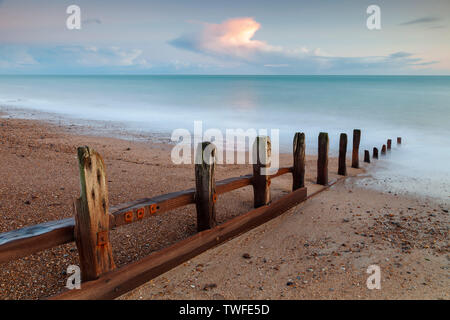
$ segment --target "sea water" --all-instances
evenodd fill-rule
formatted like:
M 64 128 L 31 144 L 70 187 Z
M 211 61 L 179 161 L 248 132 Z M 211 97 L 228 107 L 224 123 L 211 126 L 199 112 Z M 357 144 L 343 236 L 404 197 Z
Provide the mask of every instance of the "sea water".
M 157 133 L 169 137 L 174 129 L 183 128 L 193 131 L 194 121 L 199 120 L 203 122 L 203 129 L 216 128 L 223 130 L 236 128 L 249 129 L 279 129 L 281 152 L 291 152 L 293 133 L 300 131 L 306 133 L 307 153 L 314 154 L 317 149 L 317 135 L 322 131 L 329 133 L 331 155 L 336 155 L 341 131 L 347 133 L 349 142 L 348 147 L 351 151 L 353 128 L 362 129 L 360 153 L 367 149 L 372 153 L 373 146 L 380 149 L 389 137 L 393 142 L 393 150 L 382 160 L 373 160 L 369 170 L 372 186 L 395 192 L 403 192 L 435 197 L 445 201 L 450 200 L 450 77 L 442 76 L 201 76 L 191 75 L 141 76 L 115 75 L 111 76 L 0 76 L 0 106 L 32 110 L 42 115 L 58 115 L 69 121 L 84 120 L 96 120 L 100 123 L 110 123 L 114 128 L 147 134 Z M 401 135 L 403 142 L 401 146 L 396 146 L 396 139 Z

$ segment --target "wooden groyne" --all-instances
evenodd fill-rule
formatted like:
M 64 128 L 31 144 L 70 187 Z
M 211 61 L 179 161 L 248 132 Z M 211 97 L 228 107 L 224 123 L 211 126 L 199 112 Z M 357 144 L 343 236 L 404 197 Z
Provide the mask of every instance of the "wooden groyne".
M 78 161 L 81 190 L 80 197 L 74 201 L 74 217 L 30 226 L 0 234 L 0 264 L 74 241 L 79 255 L 82 281 L 81 289 L 66 290 L 52 299 L 111 299 L 119 296 L 170 270 L 180 264 L 211 248 L 260 225 L 278 216 L 338 181 L 328 181 L 328 164 L 329 138 L 327 133 L 321 132 L 318 138 L 317 183 L 326 187 L 311 195 L 307 195 L 305 184 L 305 134 L 298 131 L 293 138 L 293 166 L 281 168 L 274 174 L 263 174 L 267 169 L 271 153 L 270 137 L 258 136 L 253 144 L 257 160 L 253 165 L 253 174 L 215 181 L 216 151 L 215 146 L 209 142 L 199 143 L 197 155 L 203 160 L 195 163 L 195 188 L 133 201 L 110 207 L 108 201 L 108 189 L 105 164 L 100 154 L 86 146 L 78 148 Z M 132 223 L 138 223 L 144 219 L 156 215 L 161 215 L 169 211 L 195 203 L 197 215 L 197 229 L 198 233 L 169 247 L 153 253 L 138 261 L 119 268 L 115 266 L 109 234 L 111 229 Z M 253 186 L 254 209 L 222 224 L 218 225 L 216 219 L 216 202 L 221 195 L 246 186 Z M 271 199 L 270 187 L 272 179 L 288 173 L 292 173 L 292 192 L 275 201 Z M 338 175 L 347 176 L 346 164 L 347 152 L 347 136 L 344 132 L 340 135 Z M 359 168 L 359 153 L 361 130 L 355 130 L 353 136 L 352 167 Z M 370 158 L 369 152 L 365 149 L 364 160 Z M 397 144 L 401 144 L 401 138 L 397 138 Z M 386 154 L 385 145 L 381 153 Z

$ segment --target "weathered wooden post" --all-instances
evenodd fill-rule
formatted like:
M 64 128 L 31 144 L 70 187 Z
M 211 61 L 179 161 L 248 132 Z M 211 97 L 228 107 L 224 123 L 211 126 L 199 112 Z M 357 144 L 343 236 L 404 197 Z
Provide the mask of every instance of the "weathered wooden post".
M 402 141 L 402 138 L 401 137 L 397 137 L 397 145 L 401 145 Z
M 357 129 L 354 129 L 353 134 L 353 143 L 352 162 L 352 168 L 359 168 L 359 149 L 361 133 L 361 130 Z
M 338 174 L 340 175 L 347 176 L 346 163 L 347 141 L 347 134 L 343 133 L 340 134 L 339 153 L 338 170 Z
M 389 139 L 387 141 L 387 150 L 391 150 L 392 141 L 393 140 Z
M 215 203 L 217 199 L 217 195 L 215 189 L 215 165 L 216 149 L 215 145 L 210 142 L 203 142 L 198 144 L 197 148 L 195 166 L 196 190 L 195 197 L 197 216 L 197 231 L 201 231 L 215 227 L 217 224 L 216 220 Z
M 373 159 L 378 159 L 378 150 L 375 146 L 373 149 Z
M 294 137 L 293 144 L 293 185 L 292 190 L 294 191 L 300 188 L 304 188 L 305 164 L 305 133 L 296 132 Z
M 115 265 L 112 254 L 111 245 L 109 239 L 109 218 L 108 193 L 106 175 L 104 162 L 101 156 L 91 148 L 86 146 L 78 148 L 78 157 L 81 187 L 81 193 L 80 198 L 76 199 L 74 204 L 75 210 L 75 239 L 79 254 L 81 274 L 83 281 L 93 280 L 98 278 L 102 274 L 115 269 Z
M 258 136 L 255 140 L 253 147 L 253 175 L 252 182 L 254 194 L 254 206 L 255 208 L 263 206 L 269 204 L 271 200 L 270 187 L 270 177 L 269 172 L 271 152 L 271 144 L 269 136 Z
M 370 155 L 369 150 L 365 150 L 364 153 L 364 162 L 369 163 L 370 163 Z
M 386 146 L 384 143 L 381 150 L 381 155 L 386 155 Z
M 318 150 L 317 173 L 317 184 L 326 185 L 328 185 L 328 155 L 329 143 L 328 134 L 323 132 L 322 131 L 319 135 L 318 140 Z

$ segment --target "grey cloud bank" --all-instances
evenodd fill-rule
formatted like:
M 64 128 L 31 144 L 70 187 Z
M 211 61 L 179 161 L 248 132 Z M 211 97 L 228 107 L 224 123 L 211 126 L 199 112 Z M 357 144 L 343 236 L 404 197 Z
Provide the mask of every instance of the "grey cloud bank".
M 420 24 L 436 22 L 441 20 L 441 18 L 437 17 L 423 17 L 421 18 L 420 18 L 404 22 L 399 24 L 400 25 L 409 25 Z

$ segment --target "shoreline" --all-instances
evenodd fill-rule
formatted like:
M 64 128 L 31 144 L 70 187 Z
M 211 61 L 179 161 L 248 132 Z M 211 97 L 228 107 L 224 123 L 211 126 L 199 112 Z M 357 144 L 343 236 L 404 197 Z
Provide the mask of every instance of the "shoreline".
M 440 166 L 433 157 L 419 162 L 418 154 L 422 158 L 422 153 L 417 151 L 417 146 L 413 147 L 408 145 L 408 139 L 414 137 L 407 137 L 401 146 L 393 145 L 393 151 L 380 156 L 380 160 L 371 160 L 371 164 L 367 168 L 368 179 L 362 182 L 362 186 L 381 192 L 386 189 L 405 196 L 418 197 L 439 201 L 446 206 L 450 206 L 450 183 L 448 170 L 437 172 L 436 168 Z M 161 130 L 154 129 L 136 129 L 131 123 L 108 120 L 94 120 L 82 119 L 62 114 L 18 107 L 1 105 L 0 110 L 0 116 L 4 119 L 34 120 L 50 125 L 60 127 L 66 133 L 112 138 L 134 142 L 141 142 L 151 144 L 165 144 L 173 146 L 177 143 L 172 141 L 170 129 Z M 338 136 L 333 134 L 330 138 L 329 158 L 338 157 Z M 292 141 L 280 140 L 279 153 L 291 154 Z M 314 143 L 306 145 L 306 156 L 317 156 L 317 148 L 315 138 Z M 360 150 L 360 159 L 362 164 L 362 152 L 367 148 L 371 154 L 372 147 L 362 144 Z M 351 152 L 351 145 L 348 145 L 348 152 Z M 188 129 L 193 137 L 192 130 Z M 430 161 L 429 165 L 425 165 Z
M 72 133 L 67 127 L 49 124 L 41 121 L 1 118 L 0 122 L 2 161 L 4 165 L 0 171 L 2 200 L 1 205 L 0 231 L 4 232 L 33 224 L 72 216 L 71 202 L 79 195 L 79 186 L 75 146 L 87 144 L 95 148 L 105 159 L 111 205 L 142 198 L 190 188 L 194 182 L 193 165 L 174 166 L 170 161 L 170 145 Z M 78 262 L 75 244 L 69 244 L 1 265 L 0 278 L 0 299 L 13 299 L 17 298 L 34 299 L 51 295 L 63 289 L 66 280 L 65 267 Z M 195 233 L 195 208 L 190 206 L 172 211 L 162 216 L 150 218 L 142 223 L 125 226 L 112 232 L 113 251 L 118 267 L 127 264 Z M 251 188 L 247 187 L 224 196 L 218 203 L 218 219 L 220 223 L 248 211 L 252 206 Z M 406 203 L 422 203 L 422 199 L 403 197 L 365 190 L 356 186 L 354 182 L 346 182 L 341 186 L 336 186 L 324 194 L 328 195 L 351 186 L 350 201 L 359 203 L 360 208 L 366 204 L 358 199 L 358 195 L 364 195 L 363 200 L 370 202 L 375 195 L 385 200 L 394 197 L 402 206 Z M 233 248 L 232 243 L 252 242 L 250 235 L 268 227 L 264 225 L 245 234 L 226 244 L 211 250 L 192 260 L 207 259 L 216 263 L 215 271 L 206 272 L 210 277 L 221 271 L 212 250 L 217 250 L 223 253 L 226 248 Z M 323 194 L 312 201 L 300 206 L 306 215 L 319 212 L 321 207 L 335 202 L 345 207 L 344 201 L 338 198 L 330 199 Z M 252 168 L 247 165 L 219 165 L 217 171 L 217 180 L 250 173 Z M 290 191 L 290 177 L 279 177 L 272 185 L 274 199 Z M 307 156 L 306 182 L 310 185 L 314 183 L 315 173 L 315 156 Z M 164 289 L 161 281 L 172 273 L 175 280 L 187 266 L 181 266 L 158 278 L 152 283 L 160 283 L 158 290 Z M 330 179 L 337 170 L 337 159 L 330 158 Z M 288 154 L 281 154 L 280 165 L 289 165 L 292 156 Z M 204 290 L 199 287 L 195 294 L 188 292 L 186 297 L 197 298 L 204 296 Z M 336 222 L 321 226 L 325 230 L 331 226 L 339 228 L 350 224 Z M 430 202 L 425 206 L 433 212 L 439 211 L 439 204 Z M 219 294 L 228 299 L 237 298 L 235 294 L 225 295 L 214 289 L 210 294 Z M 278 218 L 286 222 L 297 208 Z M 236 255 L 233 259 L 233 265 L 239 266 L 242 258 Z M 228 290 L 239 292 L 243 288 L 231 286 Z M 169 298 L 177 297 L 166 291 L 162 297 Z M 129 298 L 140 298 L 133 293 L 142 291 L 129 292 Z M 362 171 L 349 168 L 351 175 Z M 349 214 L 351 210 L 348 205 L 344 211 Z M 147 293 L 146 297 L 154 296 L 154 292 Z M 321 205 L 309 208 L 310 203 Z M 32 290 L 29 286 L 30 282 L 34 284 Z M 443 215 L 444 221 L 449 215 Z
M 68 115 L 42 111 L 29 108 L 22 108 L 4 105 L 0 105 L 0 118 L 8 119 L 29 120 L 38 121 L 44 124 L 61 127 L 65 132 L 74 133 L 80 135 L 89 135 L 101 137 L 113 138 L 123 140 L 156 143 L 171 143 L 170 136 L 170 132 L 158 131 L 153 132 L 149 131 L 138 131 L 132 128 L 128 128 L 126 124 L 119 121 L 95 120 L 85 119 L 72 117 Z

